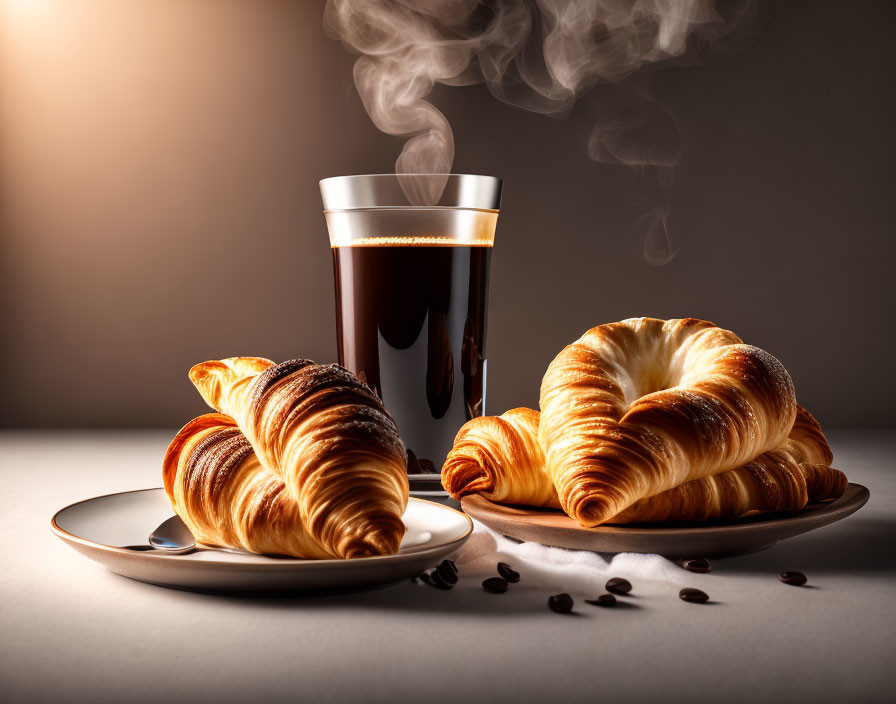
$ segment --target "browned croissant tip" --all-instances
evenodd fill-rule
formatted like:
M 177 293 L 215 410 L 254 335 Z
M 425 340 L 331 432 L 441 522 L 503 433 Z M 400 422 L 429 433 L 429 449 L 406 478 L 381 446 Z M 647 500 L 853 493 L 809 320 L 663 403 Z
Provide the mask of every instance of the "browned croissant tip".
M 195 384 L 203 380 L 210 375 L 213 365 L 217 365 L 217 368 L 222 368 L 225 366 L 220 362 L 214 361 L 216 362 L 205 362 L 197 364 L 191 367 L 188 373 L 188 378 Z
M 801 464 L 800 467 L 804 474 L 807 487 L 808 499 L 816 501 L 824 501 L 837 498 L 843 495 L 848 485 L 848 478 L 841 472 L 831 467 L 821 464 Z
M 822 462 L 809 462 L 830 466 L 833 460 L 833 454 L 820 425 L 810 412 L 798 404 L 796 418 L 793 429 L 791 431 L 791 436 L 803 443 L 819 454 L 818 459 Z
M 210 360 L 193 365 L 189 371 L 188 376 L 194 383 L 207 377 L 216 371 L 230 372 L 232 367 L 242 371 L 249 369 L 260 371 L 270 366 L 274 363 L 266 358 L 258 357 L 239 356 L 218 360 Z
M 603 523 L 614 516 L 619 512 L 619 506 L 625 502 L 625 496 L 618 487 L 608 483 L 566 497 L 565 504 L 569 506 L 568 515 L 575 515 L 577 521 L 584 527 L 594 527 Z
M 442 468 L 442 485 L 452 498 L 459 499 L 470 494 L 479 493 L 485 493 L 491 491 L 494 487 L 493 475 L 476 459 L 460 455 L 453 458 L 450 454 Z
M 404 524 L 399 520 L 399 525 L 389 525 L 367 532 L 361 536 L 350 539 L 342 546 L 340 552 L 341 556 L 347 559 L 388 555 L 392 555 L 398 552 L 405 529 Z

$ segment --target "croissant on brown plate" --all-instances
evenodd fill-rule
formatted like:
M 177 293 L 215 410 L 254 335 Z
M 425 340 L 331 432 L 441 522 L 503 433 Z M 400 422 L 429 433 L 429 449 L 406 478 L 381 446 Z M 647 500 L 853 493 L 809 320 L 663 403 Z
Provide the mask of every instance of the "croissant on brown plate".
M 800 510 L 811 500 L 824 500 L 840 497 L 848 481 L 843 473 L 830 467 L 833 456 L 817 421 L 803 407 L 798 407 L 796 420 L 789 436 L 778 448 L 763 454 L 739 468 L 688 482 L 656 495 L 642 499 L 606 522 L 611 524 L 638 522 L 691 521 L 738 517 L 759 513 Z M 499 503 L 559 508 L 560 502 L 543 462 L 543 454 L 535 441 L 539 412 L 529 409 L 512 409 L 499 418 L 483 417 L 471 420 L 462 428 L 443 468 L 442 483 L 451 496 L 458 499 L 471 494 L 478 494 Z M 530 422 L 526 427 L 517 427 L 510 438 L 495 431 L 496 421 L 524 413 Z
M 796 415 L 796 401 L 792 379 L 778 360 L 759 348 L 743 344 L 735 334 L 705 321 L 690 319 L 663 320 L 640 318 L 594 327 L 558 354 L 549 366 L 541 383 L 539 441 L 545 453 L 545 462 L 565 512 L 585 527 L 606 522 L 642 498 L 652 496 L 684 483 L 739 467 L 763 453 L 776 448 L 788 437 Z
M 408 499 L 405 454 L 394 422 L 372 391 L 339 365 L 318 365 L 306 360 L 293 360 L 279 364 L 260 358 L 240 357 L 202 363 L 191 368 L 190 377 L 206 401 L 220 413 L 201 417 L 184 428 L 172 444 L 166 458 L 166 488 L 177 513 L 210 544 L 224 544 L 260 552 L 274 552 L 301 557 L 362 557 L 397 553 L 405 528 L 402 518 Z M 281 537 L 289 524 L 296 533 L 285 545 Z M 226 426 L 209 435 L 206 425 Z M 281 546 L 276 549 L 258 549 L 261 544 Z M 230 443 L 230 450 L 221 449 L 225 440 Z
M 797 406 L 790 377 L 777 360 L 758 348 L 743 345 L 734 334 L 695 318 L 665 321 L 643 318 L 596 327 L 558 355 L 545 374 L 541 395 L 542 413 L 517 408 L 498 418 L 484 417 L 471 420 L 459 432 L 442 470 L 443 487 L 456 498 L 475 492 L 498 502 L 561 508 L 584 526 L 612 523 L 710 519 L 800 509 L 809 501 L 839 497 L 846 488 L 846 476 L 829 466 L 833 458 L 818 422 L 804 409 Z

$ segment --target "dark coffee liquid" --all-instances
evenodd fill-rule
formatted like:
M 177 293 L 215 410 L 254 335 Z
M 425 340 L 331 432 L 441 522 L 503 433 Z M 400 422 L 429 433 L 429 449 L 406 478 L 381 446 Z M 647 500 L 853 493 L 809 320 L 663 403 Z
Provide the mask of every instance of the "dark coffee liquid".
M 339 361 L 377 392 L 395 420 L 408 451 L 408 474 L 439 472 L 461 424 L 484 413 L 486 360 L 485 347 L 490 246 L 430 246 L 358 245 L 334 248 Z

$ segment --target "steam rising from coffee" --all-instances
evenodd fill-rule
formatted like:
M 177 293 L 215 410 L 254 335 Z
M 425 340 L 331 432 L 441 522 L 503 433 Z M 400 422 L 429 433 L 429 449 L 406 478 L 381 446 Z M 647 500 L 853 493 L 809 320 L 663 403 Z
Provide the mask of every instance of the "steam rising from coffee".
M 728 33 L 736 20 L 724 20 L 711 0 L 404 0 L 328 0 L 323 21 L 327 32 L 361 54 L 354 67 L 354 79 L 364 105 L 375 125 L 385 133 L 408 137 L 396 162 L 397 174 L 434 173 L 433 179 L 408 196 L 421 205 L 436 203 L 441 193 L 455 155 L 452 128 L 443 114 L 427 99 L 436 83 L 457 86 L 484 83 L 495 97 L 521 108 L 556 117 L 566 116 L 581 96 L 597 87 L 594 105 L 594 125 L 587 144 L 588 155 L 596 161 L 636 167 L 654 201 L 640 224 L 643 260 L 658 265 L 669 262 L 677 252 L 667 227 L 672 169 L 679 159 L 680 143 L 675 118 L 643 91 L 644 69 L 685 55 L 693 43 L 713 41 Z

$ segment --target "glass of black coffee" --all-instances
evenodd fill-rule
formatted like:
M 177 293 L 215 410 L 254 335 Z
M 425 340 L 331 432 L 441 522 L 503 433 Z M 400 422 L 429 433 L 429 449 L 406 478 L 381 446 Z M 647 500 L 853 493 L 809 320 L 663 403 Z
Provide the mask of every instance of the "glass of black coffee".
M 486 389 L 486 339 L 489 268 L 500 201 L 501 181 L 493 177 L 466 175 L 369 175 L 329 178 L 320 183 L 334 261 L 339 362 L 378 393 L 397 424 L 408 454 L 408 473 L 411 478 L 436 480 L 459 427 L 469 419 L 484 414 Z

